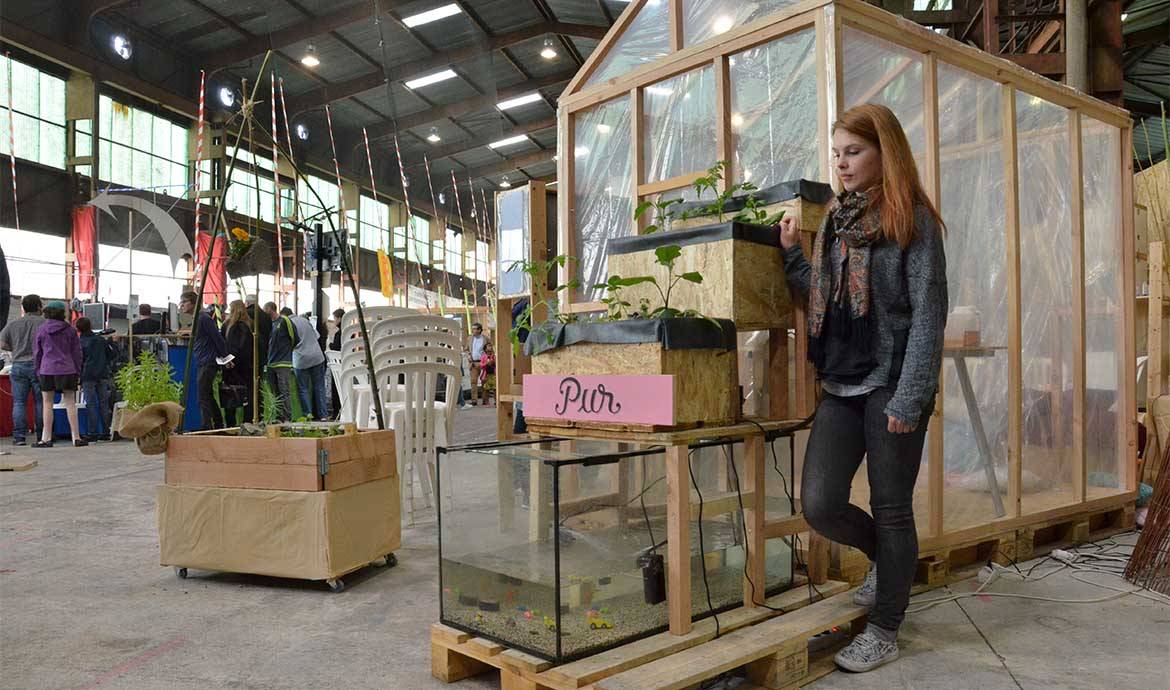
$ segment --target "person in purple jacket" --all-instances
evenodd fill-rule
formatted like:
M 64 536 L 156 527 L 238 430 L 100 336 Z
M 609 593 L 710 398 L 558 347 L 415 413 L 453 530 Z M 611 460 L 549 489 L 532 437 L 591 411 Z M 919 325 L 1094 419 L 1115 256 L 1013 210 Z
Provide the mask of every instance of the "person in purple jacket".
M 49 448 L 53 446 L 53 408 L 55 393 L 60 392 L 70 426 L 74 446 L 87 446 L 87 442 L 81 439 L 76 404 L 76 393 L 83 366 L 83 358 L 79 334 L 66 320 L 66 305 L 60 301 L 51 301 L 42 309 L 45 320 L 37 332 L 34 344 L 34 358 L 35 370 L 39 380 L 43 404 L 43 415 L 44 425 L 41 440 L 32 446 L 36 448 Z

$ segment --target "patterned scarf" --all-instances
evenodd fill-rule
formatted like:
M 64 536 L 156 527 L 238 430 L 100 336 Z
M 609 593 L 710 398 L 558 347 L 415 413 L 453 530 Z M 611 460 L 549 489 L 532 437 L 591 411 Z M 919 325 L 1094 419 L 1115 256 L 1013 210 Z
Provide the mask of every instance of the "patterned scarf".
M 881 230 L 875 214 L 867 213 L 870 198 L 863 192 L 842 192 L 837 197 L 824 232 L 818 233 L 815 239 L 812 259 L 808 318 L 810 357 L 818 366 L 824 362 L 823 340 L 826 313 L 833 322 L 830 328 L 841 339 L 845 339 L 862 347 L 868 347 L 869 317 L 871 303 L 869 270 L 872 245 L 881 239 Z M 846 244 L 846 259 L 840 284 L 834 293 L 833 288 L 832 246 L 838 236 Z

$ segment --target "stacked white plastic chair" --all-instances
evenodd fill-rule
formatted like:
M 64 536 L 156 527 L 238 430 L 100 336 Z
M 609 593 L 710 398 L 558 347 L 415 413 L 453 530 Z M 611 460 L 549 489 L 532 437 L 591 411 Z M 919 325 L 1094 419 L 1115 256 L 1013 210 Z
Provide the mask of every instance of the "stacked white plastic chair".
M 369 411 L 372 400 L 369 384 L 369 374 L 366 365 L 364 341 L 361 337 L 360 323 L 357 310 L 353 309 L 343 315 L 340 326 L 341 332 L 340 371 L 334 374 L 338 390 L 341 410 L 340 420 L 344 422 L 355 422 L 361 428 L 369 428 Z M 416 311 L 403 307 L 379 306 L 363 308 L 371 345 L 375 342 L 371 331 L 378 323 L 391 318 L 416 315 Z M 362 356 L 349 356 L 359 352 Z
M 425 507 L 432 505 L 435 494 L 435 450 L 453 438 L 455 401 L 458 391 L 460 375 L 459 361 L 463 343 L 458 323 L 438 316 L 415 315 L 379 322 L 375 350 L 375 375 L 387 425 L 395 431 L 399 473 L 402 479 L 403 501 L 412 524 L 414 520 L 416 483 Z M 438 400 L 441 381 L 444 399 Z

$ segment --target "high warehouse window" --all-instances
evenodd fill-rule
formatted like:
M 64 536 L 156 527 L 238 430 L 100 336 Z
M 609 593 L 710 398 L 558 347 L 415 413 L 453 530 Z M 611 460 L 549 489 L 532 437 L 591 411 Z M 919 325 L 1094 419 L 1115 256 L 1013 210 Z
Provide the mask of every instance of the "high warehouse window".
M 8 81 L 11 72 L 12 90 L 13 122 L 15 129 L 16 157 L 60 169 L 65 167 L 65 81 L 21 62 L 0 56 L 0 103 L 5 104 L 0 114 L 0 150 L 9 155 L 10 147 L 8 101 L 9 88 Z
M 99 178 L 104 182 L 141 189 L 147 189 L 174 197 L 184 197 L 187 191 L 187 129 L 168 120 L 119 102 L 103 94 L 99 104 Z M 88 133 L 89 121 L 78 121 L 78 132 Z

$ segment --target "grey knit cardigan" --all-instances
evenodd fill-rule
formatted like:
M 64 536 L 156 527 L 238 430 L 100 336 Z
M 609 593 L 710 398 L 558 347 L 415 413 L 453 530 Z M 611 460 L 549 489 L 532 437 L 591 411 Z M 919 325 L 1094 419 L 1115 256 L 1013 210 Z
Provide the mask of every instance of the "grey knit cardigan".
M 910 424 L 916 424 L 937 393 L 946 319 L 949 307 L 944 244 L 940 228 L 926 208 L 919 204 L 915 209 L 916 237 L 904 251 L 897 243 L 882 239 L 874 246 L 871 255 L 870 274 L 875 343 L 877 365 L 861 385 L 876 387 L 896 386 L 895 392 L 884 412 Z M 786 278 L 794 293 L 807 300 L 810 287 L 811 267 L 799 244 L 784 252 Z M 889 381 L 896 341 L 906 342 L 901 373 L 897 381 Z M 825 232 L 831 216 L 827 215 L 818 232 Z

